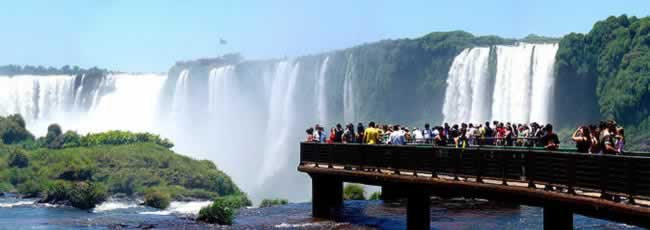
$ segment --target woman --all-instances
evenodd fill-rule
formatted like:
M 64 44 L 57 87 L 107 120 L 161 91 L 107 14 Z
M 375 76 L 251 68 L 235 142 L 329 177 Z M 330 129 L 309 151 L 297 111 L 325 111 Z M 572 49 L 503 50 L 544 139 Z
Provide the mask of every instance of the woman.
M 616 147 L 618 154 L 622 154 L 624 149 L 625 141 L 624 129 L 622 127 L 618 127 L 620 128 L 617 128 L 616 142 Z
M 596 153 L 600 153 L 601 151 L 601 145 L 599 139 L 600 133 L 600 129 L 598 129 L 595 125 L 591 125 L 590 128 L 591 133 L 590 134 L 591 137 L 589 138 L 591 139 L 589 152 L 593 154 Z
M 327 138 L 327 143 L 329 144 L 333 144 L 335 142 L 336 138 L 336 128 L 332 127 L 334 128 L 331 128 L 330 135 L 328 139 Z
M 505 145 L 508 146 L 513 146 L 514 142 L 515 135 L 513 129 L 512 131 L 512 126 L 506 126 L 505 137 Z
M 314 136 L 313 134 L 313 130 L 314 132 L 313 128 L 308 128 L 306 131 L 307 135 L 306 142 L 315 142 Z
M 364 137 L 365 128 L 364 128 L 363 124 L 359 122 L 357 126 L 357 130 L 355 138 L 357 141 L 357 143 L 363 143 Z
M 572 136 L 572 140 L 577 143 L 576 144 L 577 152 L 582 153 L 589 153 L 590 148 L 592 144 L 592 142 L 589 129 L 585 126 L 581 126 L 583 127 L 578 127 L 574 132 Z

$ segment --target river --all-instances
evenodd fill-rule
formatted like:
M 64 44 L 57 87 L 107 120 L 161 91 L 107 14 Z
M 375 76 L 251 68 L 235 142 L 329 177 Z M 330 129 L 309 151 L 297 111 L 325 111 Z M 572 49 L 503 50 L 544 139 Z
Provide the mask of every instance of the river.
M 19 199 L 9 196 L 0 199 L 0 229 L 138 229 L 145 228 L 168 229 L 223 229 L 224 227 L 196 223 L 191 218 L 202 207 L 210 202 L 175 202 L 166 210 L 161 211 L 137 205 L 138 201 L 109 200 L 91 211 L 83 211 L 68 207 L 34 204 L 34 200 Z M 405 229 L 405 209 L 403 204 L 378 201 L 346 201 L 342 217 L 335 222 L 311 218 L 311 203 L 300 203 L 268 208 L 250 208 L 240 210 L 235 220 L 235 224 L 225 229 L 330 229 L 334 227 L 338 229 Z M 492 202 L 483 200 L 451 199 L 434 199 L 431 206 L 431 229 L 539 229 L 543 228 L 541 208 L 519 205 Z M 574 222 L 575 229 L 642 229 L 638 227 L 575 215 Z

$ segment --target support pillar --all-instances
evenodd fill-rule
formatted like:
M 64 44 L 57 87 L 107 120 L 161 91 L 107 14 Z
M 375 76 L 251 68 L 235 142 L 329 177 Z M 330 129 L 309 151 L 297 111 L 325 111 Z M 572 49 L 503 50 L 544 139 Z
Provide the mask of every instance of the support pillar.
M 403 186 L 401 188 L 398 186 L 394 184 L 386 184 L 381 186 L 381 200 L 386 201 L 396 201 L 402 198 L 406 198 L 405 193 Z
M 408 192 L 407 199 L 407 230 L 424 229 L 430 229 L 430 196 L 425 192 L 412 190 Z
M 543 208 L 543 218 L 544 222 L 543 224 L 545 230 L 569 230 L 573 229 L 573 214 L 569 209 L 555 206 L 547 206 Z
M 311 175 L 312 181 L 312 216 L 318 218 L 332 219 L 337 216 L 343 204 L 343 182 L 335 177 L 329 176 L 325 176 Z

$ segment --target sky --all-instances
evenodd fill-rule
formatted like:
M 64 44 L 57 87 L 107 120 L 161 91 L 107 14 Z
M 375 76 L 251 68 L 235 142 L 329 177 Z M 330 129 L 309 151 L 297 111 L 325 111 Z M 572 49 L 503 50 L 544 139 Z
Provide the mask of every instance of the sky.
M 577 1 L 561 0 L 509 0 L 471 1 L 467 0 L 439 1 L 328 0 L 324 1 L 296 0 L 255 1 L 235 0 L 212 1 L 184 0 L 63 0 L 59 1 L 41 0 L 4 0 L 0 11 L 0 65 L 8 64 L 56 66 L 77 65 L 84 67 L 96 66 L 113 70 L 133 72 L 165 72 L 177 61 L 217 56 L 235 52 L 241 53 L 246 59 L 258 59 L 292 57 L 345 48 L 382 39 L 414 38 L 436 31 L 464 30 L 477 35 L 496 35 L 508 38 L 522 38 L 531 33 L 557 37 L 573 32 L 588 32 L 594 23 L 611 15 L 649 16 L 650 0 L 581 0 Z M 226 40 L 226 44 L 220 44 L 220 39 Z

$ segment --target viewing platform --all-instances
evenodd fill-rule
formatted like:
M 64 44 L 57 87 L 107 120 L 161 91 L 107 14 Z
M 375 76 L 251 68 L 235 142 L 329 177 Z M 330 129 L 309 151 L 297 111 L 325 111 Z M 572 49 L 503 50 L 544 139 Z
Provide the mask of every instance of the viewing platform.
M 407 229 L 430 229 L 430 196 L 480 198 L 543 207 L 544 229 L 573 229 L 573 213 L 650 228 L 650 158 L 638 154 L 622 155 L 589 154 L 561 151 L 551 151 L 529 148 L 480 147 L 457 148 L 426 145 L 380 145 L 301 143 L 299 171 L 308 173 L 312 179 L 312 193 L 313 216 L 321 218 L 333 218 L 339 215 L 339 208 L 343 206 L 342 198 L 343 182 L 382 186 L 382 200 L 407 198 Z

